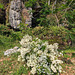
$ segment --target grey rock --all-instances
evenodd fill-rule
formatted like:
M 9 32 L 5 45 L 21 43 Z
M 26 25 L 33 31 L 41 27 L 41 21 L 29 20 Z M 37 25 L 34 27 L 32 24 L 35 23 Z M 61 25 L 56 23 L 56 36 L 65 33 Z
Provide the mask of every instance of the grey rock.
M 33 15 L 31 11 L 32 11 L 32 8 L 31 7 L 27 8 L 24 6 L 23 2 L 21 0 L 12 0 L 10 5 L 10 9 L 9 9 L 9 23 L 10 23 L 11 27 L 15 29 L 18 29 L 21 26 L 19 25 L 22 22 L 22 19 L 21 20 L 22 16 L 23 16 L 24 19 L 25 19 L 25 23 L 27 25 L 27 27 L 31 27 L 32 24 L 32 16 Z M 23 12 L 23 15 L 22 15 Z M 22 15 L 22 16 L 21 16 Z
M 17 26 L 22 22 L 21 17 L 22 4 L 21 0 L 15 0 L 11 1 L 11 3 L 9 13 L 9 22 L 12 28 L 13 27 L 15 29 L 19 28 L 21 26 Z
M 18 52 L 19 47 L 15 46 L 12 50 L 12 48 L 5 51 L 4 54 L 5 55 L 9 56 L 10 55 L 14 53 Z
M 32 23 L 32 17 L 33 15 L 31 11 L 32 11 L 32 8 L 29 7 L 27 10 L 29 11 L 28 14 L 29 14 L 28 17 L 30 18 L 26 19 L 25 24 L 27 24 L 27 27 L 31 27 Z

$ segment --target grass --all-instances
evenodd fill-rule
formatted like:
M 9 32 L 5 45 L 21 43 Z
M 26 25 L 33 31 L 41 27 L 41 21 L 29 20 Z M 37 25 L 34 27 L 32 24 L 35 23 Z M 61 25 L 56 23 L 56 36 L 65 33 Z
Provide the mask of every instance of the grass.
M 75 53 L 75 48 L 71 49 L 68 49 L 64 50 L 64 53 Z
M 21 75 L 23 72 L 23 74 L 27 74 L 27 69 L 24 67 L 23 66 L 24 63 L 22 62 L 18 62 L 17 60 L 19 53 L 15 53 L 11 55 L 7 57 L 7 56 L 2 55 L 1 59 L 0 60 L 0 75 Z
M 20 41 L 20 39 L 17 39 L 17 38 L 19 38 L 20 35 L 22 37 L 20 34 L 18 34 L 18 32 L 15 33 L 15 32 L 11 36 L 9 35 L 8 37 L 7 35 L 0 35 L 0 75 L 21 75 L 24 74 L 24 75 L 28 75 L 28 71 L 27 68 L 23 66 L 24 64 L 23 62 L 19 62 L 17 60 L 19 53 L 15 53 L 10 55 L 10 56 L 7 57 L 7 56 L 4 56 L 4 51 L 6 51 L 7 49 L 10 49 L 16 46 L 20 47 L 20 44 L 19 41 Z M 15 38 L 16 38 L 16 39 Z
M 64 63 L 62 65 L 63 71 L 66 71 L 61 74 L 64 75 L 75 75 L 75 46 L 74 48 L 70 48 L 65 50 L 61 50 L 63 51 L 63 55 L 62 59 Z
M 75 57 L 75 48 L 69 48 L 71 49 L 62 50 L 63 52 L 63 57 L 66 58 L 70 58 Z

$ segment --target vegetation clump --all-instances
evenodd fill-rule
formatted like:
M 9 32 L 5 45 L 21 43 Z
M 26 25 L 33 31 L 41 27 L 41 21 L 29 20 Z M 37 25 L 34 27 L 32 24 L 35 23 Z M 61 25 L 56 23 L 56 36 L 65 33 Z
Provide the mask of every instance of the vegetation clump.
M 44 43 L 42 40 L 38 39 L 39 38 L 34 39 L 30 36 L 29 35 L 25 35 L 21 41 L 20 42 L 20 43 L 22 47 L 17 51 L 19 51 L 21 55 L 18 56 L 18 61 L 22 61 L 21 60 L 25 62 L 27 66 L 27 67 L 32 68 L 30 70 L 32 71 L 30 71 L 33 75 L 37 73 L 39 75 L 40 74 L 44 74 L 51 75 L 60 73 L 62 71 L 62 67 L 59 65 L 63 62 L 60 60 L 59 61 L 57 57 L 58 55 L 59 54 L 57 50 L 58 48 L 58 44 L 56 43 L 52 44 L 54 45 L 50 44 L 49 46 L 48 42 L 45 41 Z

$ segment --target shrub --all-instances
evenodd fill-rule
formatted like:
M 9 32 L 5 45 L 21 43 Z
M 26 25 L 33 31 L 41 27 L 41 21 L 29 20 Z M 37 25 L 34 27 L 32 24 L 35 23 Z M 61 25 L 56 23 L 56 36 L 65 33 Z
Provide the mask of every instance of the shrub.
M 75 18 L 75 10 L 71 10 L 67 12 L 66 12 L 65 16 L 68 22 L 68 28 L 70 29 L 75 28 L 75 20 L 74 22 Z
M 54 75 L 60 72 L 61 72 L 62 67 L 59 65 L 63 62 L 60 60 L 59 61 L 57 57 L 58 55 L 58 50 L 57 52 L 58 46 L 58 44 L 56 43 L 49 45 L 47 41 L 43 41 L 37 38 L 35 39 L 28 35 L 25 35 L 21 41 L 20 42 L 20 43 L 22 47 L 17 51 L 19 51 L 21 55 L 18 56 L 18 61 L 23 60 L 21 61 L 25 61 L 25 62 L 29 69 L 30 67 L 31 71 L 30 71 L 33 75 L 37 73 L 39 75 L 43 74 L 42 75 L 44 74 L 51 75 L 55 74 Z
M 40 39 L 42 39 L 42 40 L 48 40 L 49 43 L 52 43 L 52 44 L 56 42 L 59 43 L 59 47 L 60 49 L 66 48 L 66 47 L 71 45 L 71 39 L 70 36 L 72 36 L 72 35 L 70 35 L 70 31 L 69 30 L 61 26 L 61 27 L 58 27 L 58 26 L 49 26 L 49 27 L 36 27 L 32 30 L 33 35 L 37 36 L 37 37 L 39 37 Z M 69 44 L 69 41 L 70 41 L 70 44 Z M 71 33 L 72 34 L 72 33 Z

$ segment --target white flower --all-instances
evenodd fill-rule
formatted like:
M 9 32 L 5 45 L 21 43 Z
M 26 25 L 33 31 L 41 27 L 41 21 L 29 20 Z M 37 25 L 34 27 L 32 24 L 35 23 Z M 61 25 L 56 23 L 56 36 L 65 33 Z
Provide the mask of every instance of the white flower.
M 21 61 L 21 55 L 18 56 L 18 61 Z
M 37 36 L 36 40 L 40 39 L 38 38 Z
M 55 56 L 51 55 L 50 56 L 50 60 L 54 61 L 55 60 Z
M 23 63 L 25 60 L 26 59 L 22 59 Z
M 36 68 L 34 66 L 30 72 L 34 75 L 36 72 Z
M 58 43 L 54 43 L 53 45 L 55 50 L 59 49 L 58 48 Z
M 58 69 L 60 73 L 62 72 L 62 68 L 59 64 L 59 69 Z
M 38 48 L 34 48 L 34 52 L 38 51 Z
M 51 62 L 53 63 L 51 64 L 56 64 L 54 63 L 59 64 L 63 63 L 63 61 L 59 60 L 55 60 Z
M 57 72 L 56 68 L 51 64 L 51 68 L 53 72 Z
M 47 48 L 50 50 L 54 49 L 54 47 L 51 43 L 51 45 L 47 45 Z
M 22 57 L 23 59 L 25 55 L 25 54 L 30 52 L 31 51 L 27 48 L 21 48 L 20 52 Z
M 33 41 L 31 36 L 27 35 L 26 34 L 20 42 L 20 44 L 23 46 L 17 50 L 20 52 L 20 56 L 18 56 L 18 60 L 21 61 L 19 60 L 25 61 L 28 67 L 31 67 L 31 72 L 33 75 L 37 73 L 38 70 L 39 74 L 43 73 L 47 73 L 45 74 L 50 75 L 54 73 L 61 72 L 62 70 L 61 66 L 59 65 L 63 62 L 62 61 L 57 59 L 57 57 L 59 54 L 57 50 L 58 48 L 58 44 L 56 43 L 49 45 L 47 41 L 45 42 L 44 42 L 41 40 L 37 38 L 36 37 L 35 41 Z M 43 52 L 42 49 L 43 51 L 43 46 L 45 46 L 45 48 Z M 44 69 L 41 69 L 42 68 Z M 46 71 L 47 70 L 49 71 Z
M 29 56 L 26 56 L 27 61 L 29 58 Z
M 41 45 L 43 46 L 46 45 L 44 46 L 48 45 L 48 43 L 47 41 Z
M 20 42 L 21 45 L 23 45 L 28 42 L 31 42 L 32 41 L 32 37 L 28 35 L 25 35 L 21 41 Z
M 37 42 L 41 42 L 41 40 L 39 38 Z
M 37 54 L 40 54 L 38 55 L 42 54 L 42 51 L 41 50 L 38 50 Z
M 36 45 L 39 50 L 42 46 L 39 45 L 41 44 L 38 44 Z
M 27 63 L 27 66 L 30 67 L 30 63 Z

